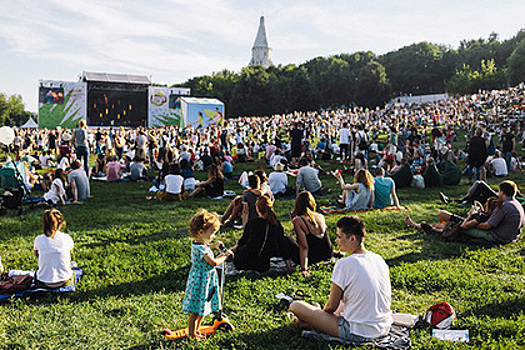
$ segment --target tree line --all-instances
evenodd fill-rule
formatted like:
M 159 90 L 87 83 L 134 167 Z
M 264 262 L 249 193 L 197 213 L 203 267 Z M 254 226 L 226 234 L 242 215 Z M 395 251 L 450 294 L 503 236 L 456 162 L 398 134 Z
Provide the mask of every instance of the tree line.
M 289 64 L 268 67 L 256 66 L 245 67 L 238 73 L 226 70 L 192 78 L 181 84 L 172 85 L 191 88 L 191 95 L 197 97 L 215 97 L 226 103 L 227 116 L 252 115 L 265 115 L 354 105 L 372 107 L 381 105 L 393 97 L 410 94 L 417 95 L 448 92 L 454 94 L 474 93 L 481 89 L 496 89 L 525 82 L 525 28 L 508 40 L 500 40 L 497 34 L 492 32 L 489 37 L 475 40 L 462 40 L 458 48 L 426 42 L 416 43 L 379 56 L 370 51 L 314 58 L 300 65 Z
M 18 126 L 22 125 L 28 121 L 31 115 L 31 113 L 25 110 L 25 106 L 22 99 L 21 95 L 8 95 L 4 93 L 0 93 L 0 125 L 14 126 Z

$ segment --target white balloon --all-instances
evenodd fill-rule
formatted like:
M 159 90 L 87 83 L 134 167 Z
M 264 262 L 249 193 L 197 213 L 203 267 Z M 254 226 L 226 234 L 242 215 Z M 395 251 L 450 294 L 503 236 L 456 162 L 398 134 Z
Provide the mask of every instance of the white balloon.
M 9 145 L 14 141 L 15 135 L 14 131 L 11 127 L 7 126 L 5 126 L 0 128 L 0 143 L 7 145 Z

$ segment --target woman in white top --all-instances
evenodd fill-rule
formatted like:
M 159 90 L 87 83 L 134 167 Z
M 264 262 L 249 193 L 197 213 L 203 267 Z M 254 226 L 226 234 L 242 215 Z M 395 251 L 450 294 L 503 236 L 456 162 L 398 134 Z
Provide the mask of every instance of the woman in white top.
M 57 166 L 58 170 L 59 169 L 65 170 L 64 171 L 70 167 L 69 157 L 65 156 L 61 158 L 58 165 Z
M 59 168 L 55 171 L 54 178 L 49 191 L 44 194 L 43 198 L 48 202 L 50 202 L 55 205 L 59 203 L 64 205 L 66 200 L 66 179 L 64 174 L 64 170 Z
M 44 212 L 43 223 L 43 233 L 35 238 L 34 245 L 34 253 L 38 260 L 38 269 L 35 275 L 35 287 L 57 288 L 74 284 L 75 280 L 75 275 L 71 267 L 71 255 L 74 244 L 70 235 L 60 231 L 65 227 L 66 223 L 61 212 L 55 209 L 51 209 Z
M 183 199 L 184 185 L 184 178 L 180 174 L 181 172 L 179 163 L 174 163 L 170 165 L 170 173 L 164 177 L 165 186 L 164 190 L 158 191 L 154 197 L 146 197 L 147 200 L 154 199 L 169 201 L 179 201 Z

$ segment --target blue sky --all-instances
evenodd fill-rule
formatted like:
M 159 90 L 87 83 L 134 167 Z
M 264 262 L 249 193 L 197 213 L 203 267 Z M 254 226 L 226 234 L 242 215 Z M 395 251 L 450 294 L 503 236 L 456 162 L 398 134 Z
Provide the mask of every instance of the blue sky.
M 249 62 L 260 16 L 265 15 L 274 64 L 302 63 L 314 57 L 368 50 L 381 54 L 415 42 L 426 41 L 458 47 L 460 39 L 486 38 L 493 30 L 503 38 L 508 38 L 524 27 L 525 0 L 486 1 L 362 0 L 358 1 L 222 0 L 187 1 L 177 0 L 130 1 L 68 0 L 0 0 L 0 93 L 21 94 L 28 110 L 36 111 L 38 79 L 76 81 L 83 71 L 141 74 L 150 76 L 154 82 L 171 84 L 184 81 L 193 76 L 207 74 L 224 69 L 238 71 Z

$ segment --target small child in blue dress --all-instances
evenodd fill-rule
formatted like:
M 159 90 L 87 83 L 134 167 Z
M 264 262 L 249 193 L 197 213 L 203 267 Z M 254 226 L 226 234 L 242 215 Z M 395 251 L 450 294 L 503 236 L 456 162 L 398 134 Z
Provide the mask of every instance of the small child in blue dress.
M 221 309 L 218 278 L 215 267 L 223 263 L 233 253 L 230 249 L 223 255 L 215 258 L 211 248 L 217 248 L 223 243 L 219 241 L 210 244 L 221 225 L 218 214 L 209 212 L 204 209 L 200 209 L 189 222 L 189 234 L 194 240 L 191 246 L 191 267 L 186 287 L 185 296 L 183 302 L 183 311 L 190 314 L 188 324 L 188 337 L 193 338 L 206 338 L 198 332 L 201 323 L 204 316 Z

